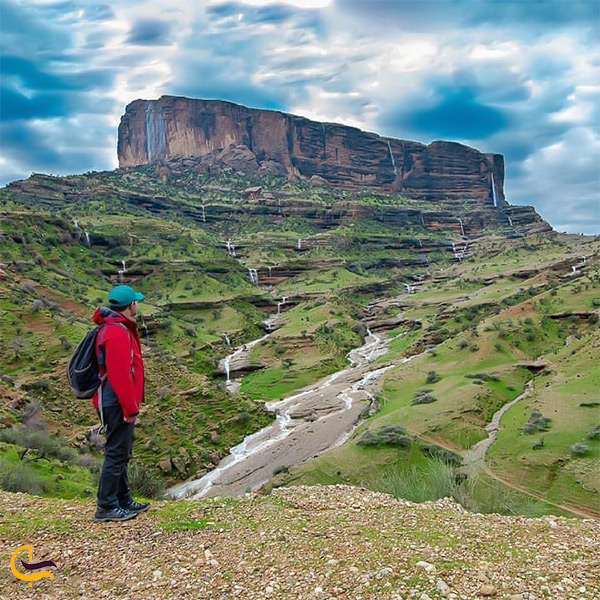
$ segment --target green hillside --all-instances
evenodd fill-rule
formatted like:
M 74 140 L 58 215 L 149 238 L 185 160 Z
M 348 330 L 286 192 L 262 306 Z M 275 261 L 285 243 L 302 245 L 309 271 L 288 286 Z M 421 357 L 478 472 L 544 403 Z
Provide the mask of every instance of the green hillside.
M 530 391 L 504 414 L 498 436 L 476 478 L 470 475 L 469 498 L 474 507 L 498 508 L 491 500 L 504 493 L 516 494 L 512 509 L 546 511 L 597 510 L 599 500 L 598 369 L 600 293 L 599 239 L 556 234 L 528 207 L 486 208 L 470 200 L 424 205 L 403 196 L 344 191 L 269 177 L 198 174 L 192 171 L 159 176 L 152 165 L 139 168 L 61 178 L 38 175 L 0 190 L 0 471 L 0 484 L 10 491 L 10 477 L 18 467 L 38 486 L 36 493 L 69 497 L 92 495 L 99 458 L 96 419 L 89 402 L 75 400 L 69 393 L 63 370 L 73 348 L 91 325 L 90 316 L 116 282 L 130 283 L 146 294 L 140 326 L 148 372 L 148 402 L 138 423 L 134 460 L 138 462 L 141 484 L 171 483 L 207 472 L 243 438 L 274 420 L 262 404 L 285 397 L 347 366 L 347 352 L 362 345 L 368 327 L 389 339 L 389 351 L 374 363 L 393 366 L 382 378 L 375 413 L 363 420 L 346 444 L 277 475 L 271 484 L 353 483 L 381 489 L 417 473 L 431 480 L 442 448 L 462 456 L 487 435 L 485 427 L 504 404 Z M 240 389 L 226 390 L 223 359 L 237 347 L 265 336 L 231 372 Z M 367 431 L 374 436 L 385 426 L 402 426 L 407 444 L 359 443 Z M 452 475 L 460 478 L 466 467 L 455 461 Z M 57 446 L 73 450 L 62 457 Z

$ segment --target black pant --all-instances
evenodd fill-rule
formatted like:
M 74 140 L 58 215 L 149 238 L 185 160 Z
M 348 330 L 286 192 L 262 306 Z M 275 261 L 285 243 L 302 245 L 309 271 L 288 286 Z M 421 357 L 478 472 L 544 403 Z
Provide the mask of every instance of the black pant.
M 120 406 L 103 407 L 104 420 L 106 427 L 106 443 L 104 460 L 100 477 L 97 499 L 97 505 L 103 509 L 111 509 L 120 506 L 125 507 L 133 500 L 128 479 L 128 464 L 132 452 L 134 428 L 134 423 L 128 423 L 123 420 L 123 413 Z

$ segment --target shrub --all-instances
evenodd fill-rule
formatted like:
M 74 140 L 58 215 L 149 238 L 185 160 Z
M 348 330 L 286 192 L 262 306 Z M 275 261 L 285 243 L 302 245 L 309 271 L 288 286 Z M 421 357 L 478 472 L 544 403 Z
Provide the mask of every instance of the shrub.
M 238 418 L 238 422 L 243 425 L 247 425 L 251 420 L 251 416 L 249 412 L 245 411 L 244 411 L 239 414 Z
M 439 382 L 441 379 L 440 375 L 438 374 L 434 371 L 429 371 L 426 378 L 426 383 L 430 383 L 428 384 Z
M 375 446 L 386 445 L 400 447 L 407 447 L 411 445 L 413 440 L 407 433 L 404 427 L 400 425 L 389 425 L 381 427 L 378 431 L 367 430 L 361 437 L 357 443 L 361 445 L 370 446 Z
M 484 372 L 481 373 L 471 373 L 465 374 L 466 379 L 467 378 L 474 379 L 478 379 L 484 381 L 499 381 L 500 379 L 499 377 L 493 374 L 489 374 Z
M 460 349 L 463 349 L 469 346 L 469 345 L 468 341 L 464 340 L 461 340 L 458 345 L 459 350 Z
M 539 411 L 533 411 L 527 423 L 523 427 L 523 431 L 528 434 L 538 431 L 547 431 L 550 427 L 551 419 L 543 416 Z
M 589 440 L 596 440 L 600 439 L 600 424 L 598 425 L 597 425 L 586 433 L 586 438 Z
M 134 494 L 138 494 L 145 497 L 159 499 L 163 497 L 166 490 L 166 483 L 151 470 L 135 463 L 130 463 L 128 470 L 129 480 L 130 486 Z
M 20 461 L 13 463 L 7 460 L 2 460 L 0 463 L 0 489 L 12 492 L 21 492 L 36 495 L 42 494 L 47 489 L 47 483 L 39 477 L 27 463 Z
M 538 450 L 543 448 L 544 446 L 544 440 L 542 437 L 541 439 L 534 442 L 532 446 L 533 451 L 534 450 Z
M 587 454 L 590 450 L 589 446 L 585 444 L 581 443 L 577 443 L 573 444 L 570 448 L 571 453 L 576 456 L 583 456 Z
M 273 471 L 273 476 L 275 476 L 282 473 L 288 473 L 289 471 L 289 467 L 281 465 L 283 466 L 281 466 L 276 467 Z
M 426 394 L 420 394 L 417 392 L 411 403 L 411 405 L 427 404 L 436 402 L 437 398 L 430 394 L 424 393 Z
M 463 462 L 461 456 L 449 450 L 433 444 L 426 444 L 421 446 L 421 451 L 428 457 L 439 460 L 451 465 L 458 466 Z
M 452 496 L 456 493 L 457 484 L 453 466 L 441 461 L 434 461 L 426 466 L 412 466 L 405 470 L 397 469 L 386 474 L 382 479 L 371 486 L 375 490 L 390 494 L 397 498 L 401 498 L 416 502 L 422 502 Z
M 69 462 L 75 464 L 79 464 L 79 455 L 76 450 L 69 446 L 67 441 L 63 438 L 57 437 L 52 437 L 46 430 L 33 429 L 31 430 L 24 427 L 13 427 L 0 430 L 0 441 L 2 441 L 29 449 L 34 450 L 42 456 Z

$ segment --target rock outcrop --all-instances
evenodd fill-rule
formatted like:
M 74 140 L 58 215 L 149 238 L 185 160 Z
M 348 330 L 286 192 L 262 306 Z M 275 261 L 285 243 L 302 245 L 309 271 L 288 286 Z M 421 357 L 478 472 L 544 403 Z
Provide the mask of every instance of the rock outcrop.
M 355 128 L 334 123 L 319 123 L 305 118 L 276 111 L 254 109 L 223 101 L 164 96 L 157 100 L 137 100 L 129 104 L 119 126 L 118 155 L 120 167 L 131 167 L 179 157 L 199 157 L 203 159 L 200 166 L 206 173 L 226 169 L 246 173 L 283 174 L 342 187 L 372 187 L 428 201 L 448 199 L 474 199 L 484 204 L 502 206 L 506 205 L 503 188 L 504 164 L 502 155 L 482 153 L 465 145 L 447 141 L 435 141 L 428 145 L 416 142 L 387 138 Z

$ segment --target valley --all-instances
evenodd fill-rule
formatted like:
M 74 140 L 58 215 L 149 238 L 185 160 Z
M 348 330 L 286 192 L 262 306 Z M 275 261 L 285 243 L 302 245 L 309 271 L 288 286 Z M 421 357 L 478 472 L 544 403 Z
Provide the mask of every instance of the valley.
M 2 234 L 0 238 L 1 424 L 8 431 L 0 445 L 5 464 L 19 461 L 18 429 L 40 427 L 67 440 L 79 454 L 90 454 L 85 466 L 55 463 L 55 456 L 31 463 L 47 494 L 92 495 L 97 452 L 92 408 L 70 396 L 63 371 L 71 350 L 91 325 L 89 318 L 112 284 L 129 283 L 147 295 L 139 322 L 148 370 L 148 401 L 140 419 L 134 454 L 143 476 L 183 489 L 215 477 L 215 467 L 240 480 L 234 493 L 289 484 L 344 483 L 379 489 L 389 479 L 437 464 L 444 448 L 459 461 L 487 436 L 486 427 L 500 408 L 531 390 L 503 414 L 497 436 L 477 474 L 470 474 L 469 494 L 483 510 L 512 483 L 539 498 L 532 507 L 526 494 L 515 497 L 516 510 L 546 511 L 555 503 L 595 513 L 599 502 L 597 376 L 600 277 L 597 238 L 556 233 L 530 207 L 500 206 L 472 199 L 426 202 L 389 191 L 343 189 L 263 174 L 203 173 L 160 163 L 61 178 L 37 174 L 0 191 Z M 256 480 L 242 477 L 257 458 L 256 447 L 269 446 Z M 551 420 L 548 429 L 523 433 L 534 411 Z M 353 363 L 347 358 L 376 340 L 383 350 Z M 361 385 L 368 371 L 378 373 L 377 380 Z M 580 456 L 570 450 L 578 442 L 586 448 Z M 268 445 L 280 436 L 290 446 Z M 62 484 L 74 477 L 78 485 Z

